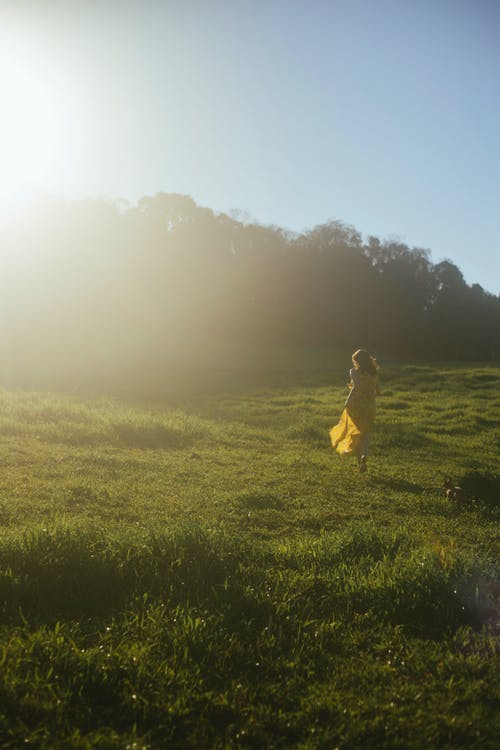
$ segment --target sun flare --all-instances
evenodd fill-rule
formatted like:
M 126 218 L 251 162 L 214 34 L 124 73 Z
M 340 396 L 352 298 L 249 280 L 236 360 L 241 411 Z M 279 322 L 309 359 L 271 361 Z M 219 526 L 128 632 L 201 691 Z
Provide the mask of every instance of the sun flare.
M 47 189 L 53 181 L 54 175 L 60 173 L 63 165 L 63 154 L 67 140 L 63 127 L 64 117 L 64 98 L 50 74 L 34 57 L 30 59 L 16 50 L 2 44 L 0 51 L 0 94 L 2 102 L 2 116 L 0 120 L 0 207 L 3 211 L 13 209 L 33 191 Z

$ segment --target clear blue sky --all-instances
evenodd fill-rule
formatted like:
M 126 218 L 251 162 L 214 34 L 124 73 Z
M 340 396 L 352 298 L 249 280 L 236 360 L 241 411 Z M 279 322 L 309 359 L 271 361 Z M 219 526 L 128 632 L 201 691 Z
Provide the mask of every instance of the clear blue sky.
M 215 210 L 242 209 L 260 221 L 300 230 L 336 217 L 366 234 L 400 238 L 409 245 L 430 248 L 434 262 L 448 257 L 460 267 L 469 283 L 479 283 L 494 294 L 500 292 L 500 2 L 496 0 L 123 0 L 42 0 L 22 2 L 0 1 L 0 32 L 14 40 L 18 55 L 26 55 L 58 85 L 61 95 L 58 116 L 66 133 L 63 167 L 47 171 L 41 187 L 66 195 L 116 196 L 133 201 L 160 191 L 186 193 Z

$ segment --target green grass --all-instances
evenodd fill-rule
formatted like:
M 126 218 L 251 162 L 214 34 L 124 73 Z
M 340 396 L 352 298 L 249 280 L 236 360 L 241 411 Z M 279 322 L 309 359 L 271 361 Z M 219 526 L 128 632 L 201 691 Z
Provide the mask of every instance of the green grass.
M 357 474 L 353 462 L 332 454 L 327 431 L 338 419 L 346 393 L 344 370 L 196 375 L 146 401 L 3 390 L 0 394 L 0 747 L 16 749 L 197 748 L 448 748 L 497 749 L 499 737 L 498 670 L 498 552 L 500 412 L 500 369 L 491 367 L 399 366 L 385 369 L 367 476 Z M 446 474 L 468 492 L 464 506 L 447 502 L 441 489 Z

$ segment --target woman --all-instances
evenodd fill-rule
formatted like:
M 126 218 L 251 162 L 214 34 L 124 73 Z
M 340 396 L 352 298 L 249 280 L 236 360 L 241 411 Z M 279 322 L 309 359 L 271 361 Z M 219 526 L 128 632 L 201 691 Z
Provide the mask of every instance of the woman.
M 329 431 L 333 447 L 341 455 L 347 455 L 352 454 L 356 456 L 360 472 L 366 472 L 370 429 L 375 417 L 375 397 L 379 395 L 378 376 L 379 366 L 375 358 L 370 355 L 368 351 L 359 348 L 352 356 L 353 367 L 350 371 L 351 382 L 349 386 L 351 390 L 345 404 L 339 423 Z

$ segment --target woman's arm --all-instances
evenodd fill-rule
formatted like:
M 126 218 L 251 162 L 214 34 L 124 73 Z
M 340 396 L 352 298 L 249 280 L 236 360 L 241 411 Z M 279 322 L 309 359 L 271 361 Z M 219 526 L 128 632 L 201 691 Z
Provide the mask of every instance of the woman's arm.
M 351 380 L 352 388 L 359 386 L 360 373 L 359 372 L 356 368 L 351 368 L 349 372 Z
M 350 391 L 344 405 L 347 406 L 359 382 L 359 376 L 357 371 L 354 367 L 349 372 L 351 381 L 348 385 Z

